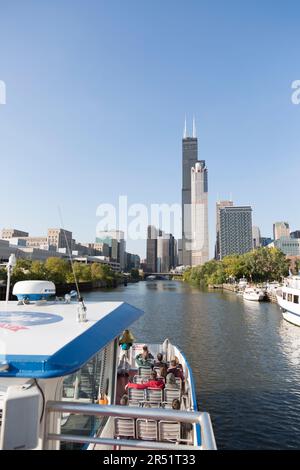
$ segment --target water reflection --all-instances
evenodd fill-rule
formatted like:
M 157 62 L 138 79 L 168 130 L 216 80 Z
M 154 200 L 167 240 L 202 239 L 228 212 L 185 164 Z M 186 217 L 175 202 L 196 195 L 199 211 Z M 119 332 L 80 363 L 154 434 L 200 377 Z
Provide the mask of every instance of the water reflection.
M 161 341 L 167 336 L 184 350 L 193 370 L 196 385 L 199 408 L 211 412 L 218 448 L 241 449 L 279 449 L 300 447 L 300 394 L 299 390 L 300 378 L 300 328 L 289 324 L 283 320 L 278 305 L 262 302 L 244 302 L 243 298 L 232 293 L 210 292 L 203 292 L 179 282 L 158 281 L 154 282 L 142 282 L 106 292 L 92 292 L 89 298 L 105 300 L 124 300 L 144 310 L 146 314 L 132 327 L 137 341 L 150 342 Z

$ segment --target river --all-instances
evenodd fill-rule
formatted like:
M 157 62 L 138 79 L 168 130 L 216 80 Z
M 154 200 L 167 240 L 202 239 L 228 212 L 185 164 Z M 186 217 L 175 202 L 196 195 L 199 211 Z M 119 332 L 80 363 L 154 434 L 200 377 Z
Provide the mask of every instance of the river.
M 300 328 L 292 325 L 283 320 L 278 306 L 270 303 L 247 302 L 234 293 L 206 292 L 183 283 L 172 281 L 146 281 L 107 291 L 95 291 L 85 296 L 90 300 L 123 300 L 144 310 L 146 314 L 132 326 L 132 330 L 138 342 L 161 342 L 167 337 L 183 350 L 192 368 L 196 385 L 198 406 L 199 410 L 209 412 L 211 416 L 218 448 L 223 449 L 300 449 Z

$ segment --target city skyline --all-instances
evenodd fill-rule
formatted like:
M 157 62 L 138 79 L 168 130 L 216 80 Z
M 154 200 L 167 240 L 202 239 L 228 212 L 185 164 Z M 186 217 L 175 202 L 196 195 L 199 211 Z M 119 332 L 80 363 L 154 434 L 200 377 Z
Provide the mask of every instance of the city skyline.
M 62 1 L 58 19 L 56 6 L 48 3 L 40 10 L 32 0 L 19 5 L 17 14 L 12 4 L 2 9 L 0 80 L 6 84 L 6 104 L 0 106 L 0 153 L 4 169 L 1 196 L 6 202 L 1 211 L 1 223 L 3 227 L 17 226 L 37 236 L 51 226 L 59 225 L 58 205 L 62 206 L 66 227 L 72 227 L 76 240 L 94 240 L 97 222 L 96 209 L 103 202 L 115 204 L 119 195 L 127 193 L 130 203 L 180 203 L 182 125 L 186 113 L 190 127 L 195 114 L 199 144 L 199 156 L 209 162 L 210 187 L 209 208 L 210 258 L 215 244 L 215 204 L 217 200 L 231 198 L 239 205 L 250 205 L 253 209 L 253 224 L 260 227 L 262 236 L 271 236 L 274 220 L 288 220 L 293 230 L 299 229 L 300 222 L 295 205 L 288 192 L 277 190 L 300 169 L 298 132 L 300 107 L 292 103 L 292 83 L 300 77 L 292 45 L 297 43 L 299 3 L 292 1 L 286 4 L 266 0 L 260 9 L 255 3 L 243 5 L 234 0 L 225 4 L 221 2 L 191 1 L 188 10 L 179 2 L 154 2 L 150 4 L 92 1 L 88 10 L 83 4 L 70 7 Z M 127 241 L 128 250 L 145 257 L 145 244 Z M 255 23 L 255 37 L 252 27 Z

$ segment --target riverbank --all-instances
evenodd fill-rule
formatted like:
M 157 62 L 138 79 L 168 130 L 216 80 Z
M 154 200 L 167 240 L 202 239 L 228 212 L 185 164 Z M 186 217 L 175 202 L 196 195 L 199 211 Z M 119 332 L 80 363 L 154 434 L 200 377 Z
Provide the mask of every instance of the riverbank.
M 127 286 L 127 284 L 135 283 L 140 281 L 127 278 L 121 279 L 117 278 L 112 280 L 113 281 L 102 280 L 83 282 L 78 283 L 80 292 L 91 292 L 96 290 L 100 290 L 110 288 L 116 288 L 120 286 Z M 76 289 L 76 283 L 63 283 L 61 284 L 56 284 L 56 296 L 62 296 L 71 291 Z M 0 300 L 5 300 L 6 294 L 6 285 L 0 285 Z M 11 286 L 9 300 L 16 300 L 12 293 L 13 286 Z

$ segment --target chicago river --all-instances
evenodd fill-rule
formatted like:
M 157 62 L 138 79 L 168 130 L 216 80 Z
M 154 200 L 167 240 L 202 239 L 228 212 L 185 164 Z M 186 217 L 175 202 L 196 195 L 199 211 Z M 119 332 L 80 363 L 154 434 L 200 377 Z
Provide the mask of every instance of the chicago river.
M 183 350 L 192 368 L 196 386 L 199 410 L 207 410 L 211 415 L 217 443 L 219 449 L 295 449 L 300 447 L 300 328 L 286 322 L 282 317 L 278 306 L 270 303 L 246 302 L 234 293 L 206 292 L 177 281 L 146 281 L 107 291 L 95 291 L 85 295 L 88 300 L 108 300 L 124 301 L 144 310 L 146 314 L 134 325 L 133 332 L 137 342 L 160 342 L 167 337 Z

